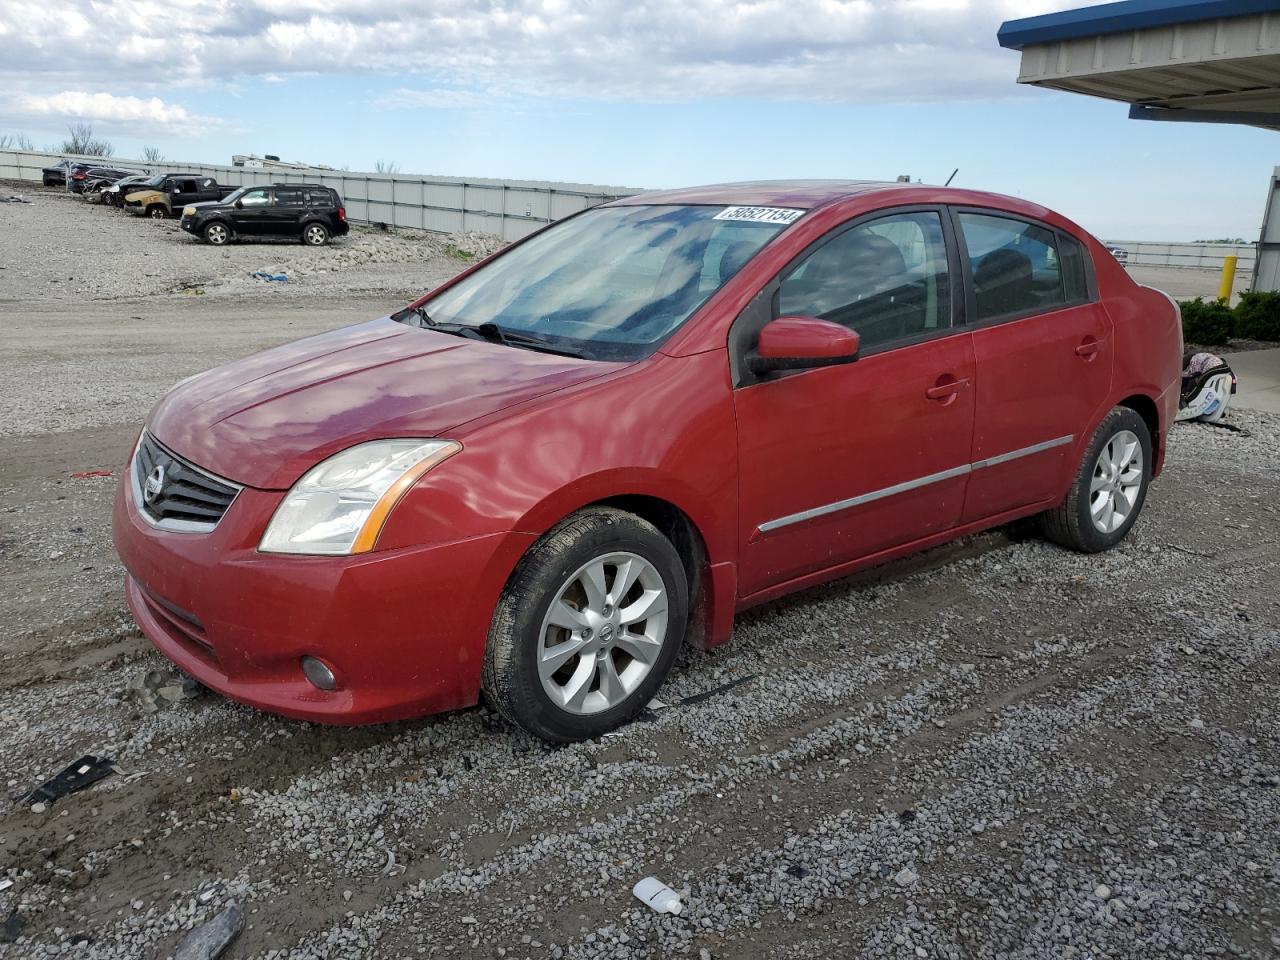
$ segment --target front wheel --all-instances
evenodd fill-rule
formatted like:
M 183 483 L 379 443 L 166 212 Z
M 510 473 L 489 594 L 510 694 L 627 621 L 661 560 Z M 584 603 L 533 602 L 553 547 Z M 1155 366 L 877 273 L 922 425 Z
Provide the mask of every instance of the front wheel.
M 167 215 L 167 209 L 161 205 L 153 205 L 147 209 L 147 215 L 153 219 L 165 219 Z
M 688 584 L 683 564 L 674 547 L 655 527 L 635 515 L 611 508 L 589 508 L 569 517 L 539 540 L 525 556 L 498 603 L 489 633 L 482 680 L 486 697 L 508 720 L 548 742 L 562 743 L 594 738 L 635 718 L 665 680 L 683 641 L 688 615 Z
M 1043 515 L 1043 528 L 1048 538 L 1064 546 L 1083 552 L 1098 552 L 1112 548 L 1125 537 L 1135 522 L 1144 504 L 1151 476 L 1152 446 L 1150 432 L 1144 420 L 1132 409 L 1117 406 L 1111 410 L 1094 433 L 1066 498 L 1061 504 Z
M 226 225 L 218 222 L 213 222 L 204 227 L 203 234 L 205 240 L 212 245 L 219 246 L 227 244 L 230 239 L 230 232 Z

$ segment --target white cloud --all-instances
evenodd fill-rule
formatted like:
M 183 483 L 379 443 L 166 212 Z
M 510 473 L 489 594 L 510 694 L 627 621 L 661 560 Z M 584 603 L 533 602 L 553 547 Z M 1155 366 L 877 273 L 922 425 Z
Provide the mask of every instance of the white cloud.
M 0 113 L 26 118 L 49 118 L 63 120 L 86 120 L 100 123 L 107 130 L 146 132 L 181 132 L 219 122 L 210 118 L 194 115 L 178 104 L 168 103 L 157 97 L 142 98 L 79 90 L 66 90 L 50 95 L 18 94 L 0 102 Z
M 100 86 L 99 78 L 140 89 L 295 74 L 426 73 L 444 84 L 417 92 L 426 107 L 457 104 L 451 86 L 513 94 L 642 99 L 686 99 L 710 96 L 873 102 L 974 98 L 1012 94 L 1017 61 L 996 46 L 995 32 L 1002 20 L 1061 5 L 1060 0 L 654 0 L 499 0 L 476 6 L 449 0 L 187 0 L 171 5 L 148 0 L 102 0 L 67 10 L 40 0 L 7 0 L 0 9 L 0 79 L 76 87 Z

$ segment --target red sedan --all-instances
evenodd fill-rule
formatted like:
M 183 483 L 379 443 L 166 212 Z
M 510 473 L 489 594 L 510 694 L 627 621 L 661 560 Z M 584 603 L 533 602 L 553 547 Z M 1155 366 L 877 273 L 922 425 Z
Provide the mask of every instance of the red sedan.
M 594 737 L 634 717 L 657 691 L 684 641 L 712 647 L 729 640 L 736 610 L 1015 518 L 1039 514 L 1049 538 L 1079 551 L 1107 550 L 1131 530 L 1161 464 L 1178 399 L 1181 352 L 1179 311 L 1164 294 L 1136 285 L 1095 238 L 1049 209 L 1003 196 L 920 185 L 814 181 L 720 185 L 627 197 L 556 223 L 465 272 L 398 314 L 277 348 L 182 382 L 150 414 L 115 502 L 114 526 L 130 607 L 147 637 L 182 669 L 228 697 L 288 716 L 354 725 L 474 705 L 481 692 L 510 720 L 552 742 Z

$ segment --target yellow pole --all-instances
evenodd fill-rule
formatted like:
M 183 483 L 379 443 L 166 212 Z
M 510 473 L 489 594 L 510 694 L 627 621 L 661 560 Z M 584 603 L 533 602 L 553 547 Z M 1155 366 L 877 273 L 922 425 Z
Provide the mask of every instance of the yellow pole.
M 1228 303 L 1232 294 L 1237 263 L 1237 256 L 1226 256 L 1224 259 L 1218 296 L 1218 300 L 1224 304 Z

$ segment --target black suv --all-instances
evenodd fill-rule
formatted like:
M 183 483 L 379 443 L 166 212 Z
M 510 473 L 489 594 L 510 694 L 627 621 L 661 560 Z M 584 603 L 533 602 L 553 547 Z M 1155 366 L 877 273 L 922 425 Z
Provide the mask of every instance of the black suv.
M 242 187 L 220 201 L 191 204 L 183 208 L 180 223 L 182 229 L 215 245 L 224 245 L 235 237 L 256 236 L 296 237 L 308 245 L 322 246 L 333 236 L 345 235 L 349 230 L 342 199 L 333 188 L 312 184 L 271 184 Z

